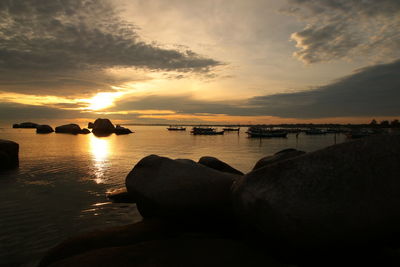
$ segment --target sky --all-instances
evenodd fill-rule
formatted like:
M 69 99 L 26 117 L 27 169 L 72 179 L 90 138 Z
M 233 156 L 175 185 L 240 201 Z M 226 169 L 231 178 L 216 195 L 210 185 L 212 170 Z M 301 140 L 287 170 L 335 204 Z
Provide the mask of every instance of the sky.
M 42 123 L 90 121 L 99 117 L 105 117 L 119 123 L 211 123 L 238 124 L 321 123 L 367 123 L 374 118 L 378 120 L 399 118 L 400 112 L 400 1 L 395 0 L 143 0 L 2 0 L 0 4 L 0 123 L 31 121 Z

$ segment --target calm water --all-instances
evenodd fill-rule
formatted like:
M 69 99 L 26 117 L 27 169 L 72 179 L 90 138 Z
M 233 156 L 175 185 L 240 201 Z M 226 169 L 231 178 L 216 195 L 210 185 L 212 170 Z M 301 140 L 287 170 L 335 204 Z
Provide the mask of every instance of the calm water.
M 284 139 L 248 139 L 243 129 L 239 135 L 234 132 L 219 136 L 193 136 L 187 132 L 168 132 L 164 126 L 130 126 L 134 134 L 123 136 L 112 135 L 108 137 L 97 138 L 91 134 L 87 135 L 50 134 L 44 135 L 37 135 L 34 129 L 22 129 L 0 128 L 0 139 L 12 140 L 20 144 L 20 169 L 0 173 L 0 265 L 9 266 L 34 266 L 47 250 L 66 238 L 77 233 L 98 228 L 135 222 L 141 219 L 134 204 L 120 204 L 110 203 L 105 197 L 106 191 L 123 187 L 126 175 L 140 159 L 150 154 L 156 154 L 173 158 L 187 158 L 196 160 L 205 155 L 215 156 L 243 172 L 248 172 L 259 158 L 289 147 L 307 151 L 312 151 L 334 144 L 334 135 L 308 136 L 301 134 L 297 141 L 294 134 L 290 134 Z M 345 138 L 343 135 L 337 135 L 337 142 L 343 142 Z

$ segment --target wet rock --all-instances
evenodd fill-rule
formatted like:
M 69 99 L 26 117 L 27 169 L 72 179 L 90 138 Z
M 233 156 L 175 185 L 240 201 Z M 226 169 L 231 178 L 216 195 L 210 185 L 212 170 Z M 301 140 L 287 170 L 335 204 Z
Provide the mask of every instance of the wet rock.
M 290 149 L 285 149 L 278 152 L 271 156 L 268 156 L 261 159 L 257 162 L 253 168 L 253 170 L 255 170 L 268 165 L 281 161 L 291 158 L 299 156 L 304 154 L 307 152 L 296 150 L 297 149 L 288 148 Z
M 128 192 L 126 188 L 122 188 L 120 189 L 119 189 L 106 193 L 106 197 L 116 203 L 134 203 L 136 202 L 135 197 L 128 193 Z
M 17 168 L 19 165 L 19 159 L 18 155 L 19 151 L 19 147 L 18 143 L 12 141 L 0 139 L 0 171 L 3 170 Z
M 213 169 L 224 172 L 240 175 L 242 175 L 244 174 L 240 171 L 232 167 L 226 163 L 214 157 L 206 156 L 204 156 L 199 159 L 198 163 Z
M 81 129 L 79 125 L 75 124 L 66 124 L 68 125 L 64 125 L 56 127 L 55 130 L 56 133 L 64 133 L 73 134 L 77 134 L 81 133 Z
M 49 133 L 50 133 L 54 132 L 53 128 L 51 126 L 47 125 L 38 125 L 36 128 L 36 133 L 44 134 Z
M 35 128 L 39 125 L 38 124 L 30 122 L 22 122 L 24 123 L 17 124 L 13 124 L 13 128 Z
M 199 164 L 187 163 L 180 160 L 173 160 L 168 158 L 152 155 L 141 159 L 126 178 L 126 185 L 128 192 L 136 197 L 136 201 L 139 211 L 143 217 L 159 217 L 178 218 L 185 217 L 189 218 L 194 217 L 203 217 L 212 216 L 223 217 L 231 214 L 231 203 L 230 188 L 237 175 L 220 172 Z
M 123 127 L 119 125 L 117 125 L 115 129 L 115 134 L 120 135 L 128 134 L 133 133 L 130 129 Z
M 104 119 L 98 118 L 94 123 L 92 131 L 92 133 L 98 136 L 106 136 L 111 134 L 115 132 L 115 128 L 114 126 L 109 119 Z
M 94 123 L 93 122 L 89 122 L 88 125 L 89 126 L 86 128 L 91 129 L 94 127 Z
M 87 134 L 91 133 L 89 129 L 85 128 L 82 128 L 84 129 L 81 129 L 80 134 Z
M 314 254 L 319 251 L 330 251 L 334 248 L 373 246 L 382 246 L 397 238 L 400 231 L 400 184 L 400 136 L 387 136 L 371 137 L 351 142 L 347 142 L 273 164 L 251 171 L 235 184 L 233 192 L 234 209 L 238 217 L 244 220 L 248 227 L 252 229 L 275 247 L 285 251 L 299 251 Z

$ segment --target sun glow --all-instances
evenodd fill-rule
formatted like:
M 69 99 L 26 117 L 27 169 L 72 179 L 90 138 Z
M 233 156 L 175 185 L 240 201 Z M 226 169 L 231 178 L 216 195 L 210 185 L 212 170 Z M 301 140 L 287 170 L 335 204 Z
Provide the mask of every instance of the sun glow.
M 115 100 L 123 95 L 123 93 L 119 92 L 114 93 L 108 92 L 101 92 L 103 93 L 99 93 L 92 98 L 87 100 L 90 105 L 86 109 L 93 110 L 101 110 L 111 106 L 113 106 Z

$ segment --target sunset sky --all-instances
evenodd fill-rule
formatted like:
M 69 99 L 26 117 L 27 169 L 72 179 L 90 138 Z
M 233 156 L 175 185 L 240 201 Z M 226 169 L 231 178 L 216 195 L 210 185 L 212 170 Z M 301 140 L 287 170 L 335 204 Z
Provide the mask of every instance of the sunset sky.
M 98 117 L 106 117 L 122 123 L 228 123 L 369 122 L 373 117 L 379 120 L 400 118 L 400 0 L 167 0 L 1 0 L 0 5 L 0 122 L 7 123 L 30 121 L 48 123 L 63 121 L 74 122 L 88 121 Z

